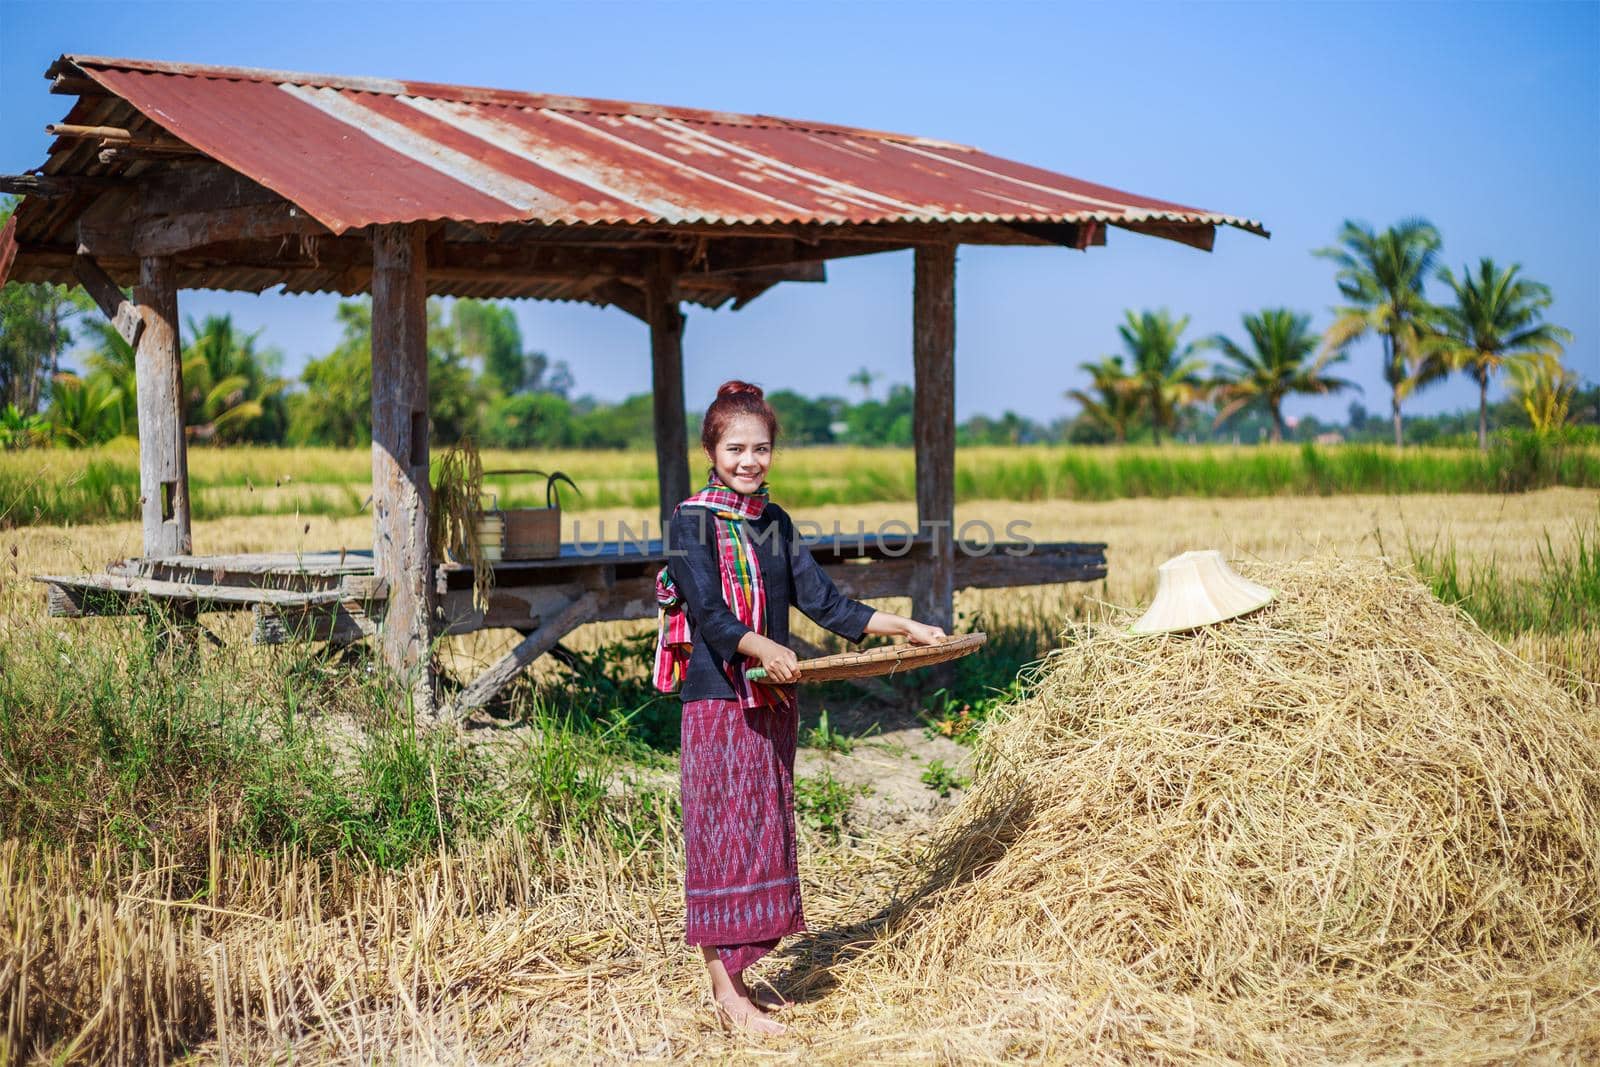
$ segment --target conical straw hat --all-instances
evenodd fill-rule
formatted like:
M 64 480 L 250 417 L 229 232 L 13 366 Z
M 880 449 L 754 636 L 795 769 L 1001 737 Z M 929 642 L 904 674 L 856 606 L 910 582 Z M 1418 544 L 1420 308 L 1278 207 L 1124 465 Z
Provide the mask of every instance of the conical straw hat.
M 1217 550 L 1198 550 L 1183 553 L 1160 565 L 1157 594 L 1149 609 L 1130 629 L 1134 634 L 1154 634 L 1188 630 L 1240 616 L 1266 605 L 1273 597 L 1272 590 L 1243 578 L 1231 569 Z

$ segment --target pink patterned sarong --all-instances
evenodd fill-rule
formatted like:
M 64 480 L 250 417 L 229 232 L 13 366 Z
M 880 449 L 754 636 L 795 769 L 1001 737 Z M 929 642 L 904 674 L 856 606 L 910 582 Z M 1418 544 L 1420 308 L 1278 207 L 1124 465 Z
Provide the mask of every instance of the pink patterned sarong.
M 686 942 L 690 945 L 713 945 L 729 973 L 740 971 L 774 948 L 781 937 L 806 930 L 801 904 L 794 813 L 793 771 L 799 710 L 793 705 L 744 709 L 734 700 L 708 699 L 684 702 L 680 769 L 685 853 Z

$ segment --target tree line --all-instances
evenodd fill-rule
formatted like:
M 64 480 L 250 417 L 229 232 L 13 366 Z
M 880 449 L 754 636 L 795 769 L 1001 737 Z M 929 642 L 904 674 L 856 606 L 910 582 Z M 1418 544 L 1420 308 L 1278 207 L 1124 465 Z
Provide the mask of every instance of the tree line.
M 1336 429 L 1343 439 L 1374 440 L 1383 432 L 1382 421 L 1353 401 L 1346 424 L 1286 418 L 1283 403 L 1293 396 L 1338 394 L 1356 387 L 1338 374 L 1352 344 L 1369 335 L 1381 340 L 1384 379 L 1390 387 L 1392 439 L 1441 440 L 1470 432 L 1462 415 L 1402 419 L 1403 400 L 1453 373 L 1468 373 L 1480 387 L 1476 438 L 1486 448 L 1489 424 L 1546 430 L 1569 421 L 1600 422 L 1600 387 L 1582 387 L 1560 360 L 1569 332 L 1542 319 L 1551 299 L 1548 288 L 1486 258 L 1458 275 L 1438 263 L 1441 241 L 1435 227 L 1413 218 L 1380 232 L 1346 221 L 1336 244 L 1313 253 L 1332 260 L 1342 303 L 1327 331 L 1315 331 L 1308 313 L 1274 307 L 1243 315 L 1241 335 L 1186 339 L 1189 319 L 1164 309 L 1127 310 L 1116 331 L 1123 351 L 1081 364 L 1089 382 L 1064 394 L 1078 409 L 1045 424 L 1015 414 L 974 415 L 957 427 L 960 444 L 1081 443 L 1314 439 Z M 427 339 L 433 436 L 442 445 L 470 435 L 488 448 L 648 448 L 654 433 L 651 396 L 643 391 L 615 404 L 573 394 L 574 379 L 567 365 L 527 346 L 507 304 L 463 299 L 429 302 Z M 339 340 L 331 352 L 308 362 L 295 382 L 281 375 L 282 355 L 222 315 L 187 320 L 181 333 L 186 428 L 192 442 L 357 446 L 370 442 L 371 304 L 360 298 L 338 303 Z M 93 444 L 137 432 L 135 354 L 79 288 L 14 282 L 0 291 L 0 445 Z M 845 381 L 860 397 L 769 392 L 786 440 L 795 444 L 910 445 L 912 437 L 913 388 L 896 382 L 874 395 L 879 376 L 863 367 Z M 1488 385 L 1502 372 L 1512 379 L 1511 396 L 1491 405 Z M 1428 299 L 1429 281 L 1447 291 L 1443 303 Z
M 1266 416 L 1270 441 L 1287 437 L 1283 401 L 1297 395 L 1332 395 L 1356 387 L 1335 372 L 1355 342 L 1373 336 L 1381 343 L 1381 372 L 1389 388 L 1393 443 L 1400 448 L 1406 436 L 1401 404 L 1411 395 L 1456 373 L 1467 373 L 1478 386 L 1477 444 L 1488 448 L 1491 380 L 1503 372 L 1512 379 L 1511 403 L 1495 406 L 1502 426 L 1525 425 L 1540 433 L 1557 429 L 1584 408 L 1579 379 L 1561 360 L 1571 332 L 1543 319 L 1552 299 L 1549 287 L 1525 277 L 1519 264 L 1502 267 L 1488 256 L 1457 274 L 1439 263 L 1442 241 L 1438 230 L 1426 220 L 1412 217 L 1380 231 L 1347 219 L 1335 244 L 1312 253 L 1334 262 L 1336 287 L 1344 300 L 1326 331 L 1312 330 L 1310 314 L 1279 307 L 1242 315 L 1242 339 L 1220 334 L 1189 343 L 1182 339 L 1189 320 L 1163 311 L 1128 311 L 1118 330 L 1124 352 L 1079 365 L 1091 378 L 1088 388 L 1068 391 L 1088 421 L 1117 441 L 1126 441 L 1136 427 L 1146 428 L 1154 442 L 1175 431 L 1183 409 L 1208 401 L 1214 403 L 1213 429 L 1245 413 Z M 1352 407 L 1352 430 L 1365 431 L 1370 420 L 1364 408 Z M 1429 281 L 1445 289 L 1444 300 L 1435 303 L 1428 294 Z M 1207 364 L 1205 352 L 1217 352 L 1221 363 Z

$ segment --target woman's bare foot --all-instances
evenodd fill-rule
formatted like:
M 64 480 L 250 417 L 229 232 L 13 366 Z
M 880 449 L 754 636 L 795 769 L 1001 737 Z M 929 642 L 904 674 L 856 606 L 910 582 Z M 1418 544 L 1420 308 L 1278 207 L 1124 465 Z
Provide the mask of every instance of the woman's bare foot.
M 755 1005 L 764 1010 L 771 1011 L 780 1011 L 793 1007 L 793 1002 L 788 999 L 767 983 L 763 982 L 757 988 L 751 989 L 747 984 L 746 988 L 748 997 Z
M 735 995 L 727 997 L 713 997 L 713 1003 L 720 1017 L 733 1026 L 746 1032 L 763 1036 L 777 1036 L 786 1032 L 787 1027 L 769 1017 L 749 999 Z
M 713 1007 L 720 1022 L 727 1026 L 763 1036 L 774 1036 L 784 1033 L 787 1027 L 771 1019 L 754 1003 L 742 979 L 742 972 L 728 972 L 712 946 L 702 946 L 702 954 L 711 982 Z

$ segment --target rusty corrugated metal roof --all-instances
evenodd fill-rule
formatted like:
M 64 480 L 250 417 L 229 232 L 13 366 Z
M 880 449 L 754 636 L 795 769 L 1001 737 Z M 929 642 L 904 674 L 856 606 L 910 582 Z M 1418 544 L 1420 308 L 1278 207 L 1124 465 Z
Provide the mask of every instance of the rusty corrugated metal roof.
M 780 118 L 437 84 L 69 55 L 52 65 L 53 90 L 78 96 L 48 157 L 37 173 L 57 191 L 26 198 L 0 237 L 0 280 L 71 282 L 83 224 L 128 226 L 149 209 L 141 191 L 200 163 L 245 176 L 260 196 L 287 200 L 320 225 L 297 239 L 224 242 L 188 248 L 174 257 L 180 287 L 358 294 L 368 286 L 371 255 L 358 231 L 377 223 L 432 222 L 442 259 L 429 265 L 429 292 L 441 295 L 576 300 L 637 310 L 642 284 L 640 255 L 667 246 L 686 254 L 681 299 L 710 307 L 743 303 L 781 281 L 821 281 L 823 260 L 938 240 L 1014 244 L 1101 245 L 1109 225 L 1209 248 L 1217 225 L 1266 234 L 1260 222 L 1119 191 L 943 141 Z M 127 242 L 95 253 L 102 267 L 123 285 L 137 279 L 138 261 Z M 189 156 L 114 151 L 81 131 L 103 128 L 136 142 L 192 151 Z M 774 237 L 796 244 L 793 260 L 750 248 Z M 562 249 L 581 251 L 583 261 L 559 259 Z
M 74 56 L 63 58 L 170 134 L 285 196 L 336 233 L 373 223 L 431 220 L 632 225 L 698 223 L 1079 222 L 1231 225 L 1262 234 L 1261 223 L 1120 191 L 945 142 L 787 119 L 432 84 Z

